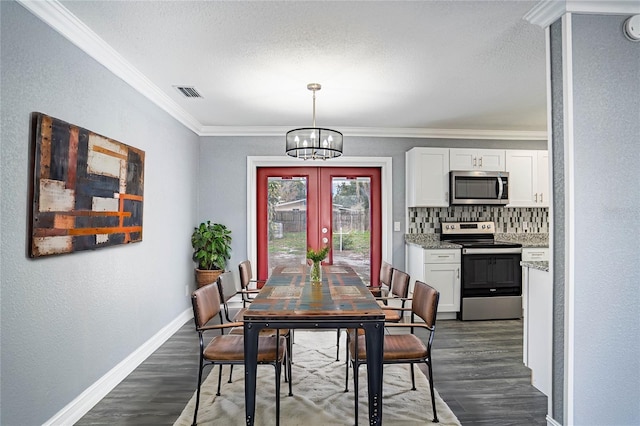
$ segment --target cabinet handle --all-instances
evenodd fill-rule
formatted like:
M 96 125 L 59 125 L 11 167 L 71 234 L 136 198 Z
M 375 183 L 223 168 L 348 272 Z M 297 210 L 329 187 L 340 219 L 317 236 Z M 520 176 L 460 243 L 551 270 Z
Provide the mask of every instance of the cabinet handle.
M 535 201 L 537 204 L 538 200 L 538 193 L 535 193 Z
M 540 193 L 540 203 L 543 203 L 543 193 Z
M 460 268 L 457 268 L 457 277 L 459 280 L 460 276 Z
M 477 159 L 478 158 L 474 157 L 473 162 L 473 166 L 476 167 L 477 165 Z
M 447 192 L 449 191 L 445 192 L 445 201 L 448 202 L 449 200 L 449 192 Z
M 479 166 L 482 167 L 482 157 L 480 157 L 479 162 Z

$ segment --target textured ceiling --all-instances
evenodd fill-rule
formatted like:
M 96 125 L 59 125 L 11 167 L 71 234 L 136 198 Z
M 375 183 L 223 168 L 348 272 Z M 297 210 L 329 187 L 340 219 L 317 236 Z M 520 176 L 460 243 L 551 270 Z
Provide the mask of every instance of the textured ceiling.
M 86 25 L 172 100 L 204 130 L 208 129 L 307 126 L 311 124 L 312 95 L 306 88 L 307 83 L 318 82 L 323 86 L 317 97 L 317 125 L 321 127 L 387 129 L 460 129 L 475 130 L 546 131 L 545 49 L 544 30 L 523 20 L 523 16 L 537 4 L 537 1 L 446 1 L 378 2 L 173 1 L 61 1 L 62 6 Z M 176 85 L 194 86 L 204 99 L 186 99 L 175 89 Z

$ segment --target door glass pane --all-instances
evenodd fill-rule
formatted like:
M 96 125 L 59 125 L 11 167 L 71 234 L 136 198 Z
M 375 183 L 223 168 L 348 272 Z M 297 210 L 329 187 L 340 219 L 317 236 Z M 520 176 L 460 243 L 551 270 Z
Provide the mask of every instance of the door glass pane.
M 290 266 L 295 263 L 305 263 L 307 242 L 306 238 L 307 218 L 307 179 L 300 177 L 290 178 L 268 177 L 268 198 L 267 202 L 268 210 L 268 265 L 269 277 L 274 267 L 279 266 Z
M 361 178 L 353 179 L 335 176 L 332 180 L 332 199 L 333 265 L 345 265 L 353 267 L 368 285 L 370 281 L 370 245 L 371 230 L 370 225 L 370 178 Z

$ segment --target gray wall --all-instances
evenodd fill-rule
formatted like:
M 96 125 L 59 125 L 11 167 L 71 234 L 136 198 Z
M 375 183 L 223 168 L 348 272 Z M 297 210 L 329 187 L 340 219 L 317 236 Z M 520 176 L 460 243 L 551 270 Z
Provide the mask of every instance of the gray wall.
M 638 164 L 640 157 L 640 44 L 626 40 L 621 31 L 624 16 L 572 15 L 573 66 L 571 75 L 573 86 L 573 152 L 568 152 L 574 170 L 566 168 L 567 192 L 573 199 L 573 212 L 567 209 L 574 237 L 564 240 L 576 250 L 567 260 L 575 264 L 573 286 L 566 295 L 574 299 L 568 319 L 574 325 L 573 342 L 573 383 L 574 424 L 587 425 L 611 424 L 620 425 L 635 425 L 640 424 L 640 254 L 640 176 Z M 565 132 L 569 124 L 565 121 Z
M 233 232 L 232 255 L 229 265 L 234 265 L 247 258 L 247 211 L 246 193 L 247 183 L 246 156 L 273 156 L 284 155 L 284 135 L 280 137 L 202 137 L 199 161 L 200 177 L 198 217 L 202 220 L 211 220 L 227 224 Z M 405 202 L 405 152 L 415 146 L 430 147 L 471 148 L 476 147 L 499 149 L 547 149 L 546 141 L 455 140 L 447 139 L 370 138 L 345 136 L 344 156 L 359 157 L 392 157 L 393 201 L 392 222 L 400 222 L 402 231 L 393 233 L 392 262 L 399 268 L 404 268 L 404 234 L 406 217 Z M 329 161 L 316 164 L 317 165 L 331 165 Z M 314 165 L 308 161 L 305 165 Z
M 184 286 L 194 287 L 190 239 L 196 217 L 196 204 L 198 137 L 59 35 L 17 3 L 2 0 L 0 4 L 1 32 L 1 248 L 1 425 L 6 426 L 38 425 L 45 422 L 160 330 L 191 307 Z M 143 241 L 135 244 L 32 260 L 27 257 L 29 173 L 30 115 L 34 110 L 45 113 L 146 151 Z
M 565 205 L 565 186 L 563 114 L 563 75 L 562 52 L 562 22 L 558 21 L 551 26 L 550 33 L 551 78 L 552 106 L 552 164 L 551 177 L 553 196 L 553 204 L 551 221 L 555 236 L 552 249 L 553 257 L 553 327 L 552 350 L 553 355 L 552 376 L 552 401 L 553 405 L 550 413 L 554 419 L 562 421 L 564 414 L 564 352 L 565 348 L 564 339 L 565 275 L 564 271 L 565 259 L 565 220 L 566 216 Z

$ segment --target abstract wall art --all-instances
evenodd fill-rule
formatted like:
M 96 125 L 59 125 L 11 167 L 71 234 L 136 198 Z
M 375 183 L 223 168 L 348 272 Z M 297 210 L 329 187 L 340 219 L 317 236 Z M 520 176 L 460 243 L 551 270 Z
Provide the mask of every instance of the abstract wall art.
M 33 113 L 34 141 L 31 236 L 29 256 L 36 257 L 68 253 L 142 241 L 144 168 L 145 153 L 141 150 L 41 113 Z

